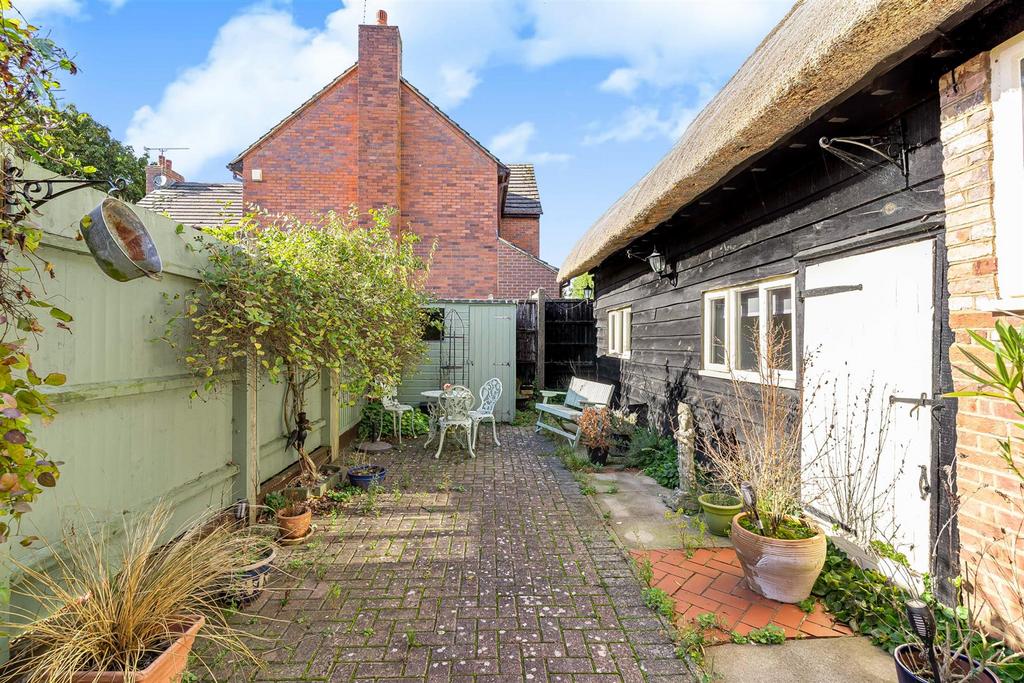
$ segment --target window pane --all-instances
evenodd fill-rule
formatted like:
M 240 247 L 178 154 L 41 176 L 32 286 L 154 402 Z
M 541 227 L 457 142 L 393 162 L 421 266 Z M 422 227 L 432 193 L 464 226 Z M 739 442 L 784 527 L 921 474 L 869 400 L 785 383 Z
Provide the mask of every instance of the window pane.
M 757 366 L 759 339 L 759 290 L 754 289 L 738 293 L 738 313 L 739 317 L 738 326 L 739 335 L 738 344 L 738 370 L 756 370 Z
M 622 311 L 622 340 L 621 351 L 623 355 L 628 355 L 631 351 L 631 329 L 632 325 L 631 314 L 631 309 L 626 309 Z
M 724 297 L 710 301 L 709 313 L 710 319 L 710 356 L 709 360 L 711 364 L 722 365 L 726 363 L 725 331 L 726 321 L 726 302 Z
M 770 313 L 769 332 L 773 339 L 780 347 L 775 363 L 778 369 L 793 370 L 792 345 L 793 321 L 793 305 L 791 288 L 787 287 L 769 290 Z

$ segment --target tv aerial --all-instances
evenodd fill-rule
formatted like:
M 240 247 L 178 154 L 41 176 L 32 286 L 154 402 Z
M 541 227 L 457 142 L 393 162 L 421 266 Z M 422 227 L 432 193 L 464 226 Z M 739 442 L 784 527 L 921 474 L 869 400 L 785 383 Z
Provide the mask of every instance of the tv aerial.
M 148 159 L 150 151 L 159 151 L 159 157 L 157 158 L 163 159 L 168 151 L 188 150 L 190 147 L 152 147 L 144 146 L 144 151 Z M 168 182 L 167 176 L 162 173 L 160 173 L 152 178 L 153 186 L 157 188 L 164 187 Z

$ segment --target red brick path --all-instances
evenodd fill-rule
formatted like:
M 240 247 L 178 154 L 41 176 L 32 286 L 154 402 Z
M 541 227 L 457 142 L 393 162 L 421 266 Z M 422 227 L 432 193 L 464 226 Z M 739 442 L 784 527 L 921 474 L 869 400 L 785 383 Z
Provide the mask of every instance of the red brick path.
M 784 630 L 787 638 L 832 637 L 851 635 L 851 630 L 835 620 L 817 603 L 812 613 L 806 613 L 795 605 L 782 603 L 765 598 L 747 588 L 735 552 L 732 548 L 696 549 L 688 559 L 684 550 L 666 550 L 632 551 L 636 558 L 648 556 L 652 563 L 654 586 L 665 591 L 675 601 L 677 620 L 684 622 L 695 620 L 699 614 L 716 613 L 724 632 L 709 635 L 722 639 L 728 639 L 730 630 L 745 635 L 753 629 L 775 624 Z

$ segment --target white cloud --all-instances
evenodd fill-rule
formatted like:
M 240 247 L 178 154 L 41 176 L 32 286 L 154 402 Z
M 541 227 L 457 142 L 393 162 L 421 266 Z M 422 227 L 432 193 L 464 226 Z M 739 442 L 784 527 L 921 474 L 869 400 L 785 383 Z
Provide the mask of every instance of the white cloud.
M 571 155 L 562 153 L 530 151 L 529 146 L 536 133 L 536 127 L 531 121 L 524 121 L 503 131 L 493 137 L 488 147 L 497 157 L 509 163 L 530 162 L 539 165 L 547 163 L 561 163 L 571 159 Z
M 35 20 L 41 17 L 66 16 L 71 17 L 78 16 L 82 9 L 82 0 L 20 0 L 15 6 L 28 20 Z
M 486 66 L 517 64 L 537 67 L 572 59 L 599 59 L 609 62 L 609 72 L 595 85 L 605 92 L 632 96 L 635 105 L 620 120 L 588 135 L 589 143 L 677 135 L 685 110 L 652 111 L 648 94 L 696 82 L 720 83 L 738 64 L 739 60 L 782 14 L 790 0 L 709 0 L 669 2 L 654 0 L 611 0 L 589 3 L 536 0 L 452 0 L 435 4 L 416 0 L 379 0 L 391 23 L 402 28 L 405 76 L 442 108 L 450 110 L 472 95 Z M 310 28 L 296 24 L 290 4 L 265 4 L 244 10 L 222 26 L 204 62 L 184 70 L 164 91 L 160 100 L 137 108 L 127 132 L 127 142 L 136 146 L 165 144 L 192 148 L 175 156 L 175 163 L 187 177 L 218 172 L 205 164 L 240 151 L 356 60 L 357 25 L 363 22 L 363 3 L 348 0 L 348 4 L 329 14 L 322 26 Z M 82 0 L 21 0 L 39 7 L 75 9 Z M 537 163 L 564 161 L 568 155 L 524 149 Z M 113 6 L 125 0 L 105 0 Z
M 779 20 L 791 5 L 791 0 L 721 0 L 660 2 L 656 0 L 612 0 L 587 4 L 541 0 L 527 0 L 529 13 L 534 22 L 535 32 L 525 45 L 526 60 L 538 66 L 572 58 L 597 58 L 625 62 L 625 66 L 615 67 L 600 84 L 602 90 L 634 95 L 642 85 L 663 88 L 697 80 L 721 80 L 737 67 L 736 57 L 744 54 Z
M 673 142 L 683 134 L 688 126 L 715 94 L 715 88 L 708 83 L 698 84 L 696 94 L 691 105 L 676 104 L 670 107 L 665 114 L 659 106 L 630 106 L 611 124 L 596 122 L 590 125 L 590 131 L 583 139 L 583 145 L 596 145 L 612 142 L 622 143 L 636 141 L 648 141 L 662 136 Z

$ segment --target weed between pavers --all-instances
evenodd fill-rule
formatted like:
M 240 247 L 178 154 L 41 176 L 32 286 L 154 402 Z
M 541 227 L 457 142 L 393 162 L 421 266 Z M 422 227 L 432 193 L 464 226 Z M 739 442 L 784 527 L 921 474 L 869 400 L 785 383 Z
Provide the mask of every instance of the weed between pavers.
M 674 602 L 668 594 L 662 589 L 655 587 L 646 587 L 642 592 L 644 603 L 649 608 L 668 619 L 672 619 L 675 612 L 675 606 Z

